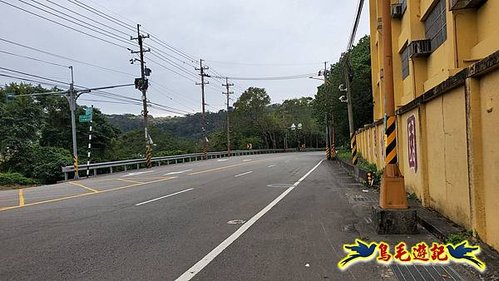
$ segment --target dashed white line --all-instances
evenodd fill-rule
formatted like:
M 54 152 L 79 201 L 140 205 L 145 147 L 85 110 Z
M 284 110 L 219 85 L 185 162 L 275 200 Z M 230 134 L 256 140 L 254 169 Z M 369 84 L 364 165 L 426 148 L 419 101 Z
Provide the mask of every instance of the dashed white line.
M 220 162 L 224 162 L 229 160 L 226 158 L 224 159 L 219 159 L 216 161 Z
M 270 168 L 275 167 L 277 165 L 273 164 L 266 167 Z
M 242 173 L 234 176 L 234 177 L 238 177 L 253 173 L 253 171 L 247 171 L 249 172 Z
M 149 203 L 166 198 L 170 197 L 186 192 L 193 190 L 195 188 L 191 188 L 184 190 L 170 194 L 156 198 L 150 200 L 135 204 L 135 206 L 140 206 Z
M 243 163 L 244 162 L 252 161 L 254 159 L 243 159 Z
M 170 175 L 181 174 L 187 172 L 192 171 L 192 169 L 189 169 L 187 170 L 178 171 L 174 172 L 170 172 L 163 175 Z
M 265 207 L 239 228 L 231 235 L 195 264 L 175 280 L 180 281 L 186 281 L 190 280 L 204 268 L 236 240 L 256 222 L 269 211 L 277 204 L 288 194 L 295 188 L 315 170 L 324 160 L 323 159 L 294 184 L 282 193 L 268 205 Z

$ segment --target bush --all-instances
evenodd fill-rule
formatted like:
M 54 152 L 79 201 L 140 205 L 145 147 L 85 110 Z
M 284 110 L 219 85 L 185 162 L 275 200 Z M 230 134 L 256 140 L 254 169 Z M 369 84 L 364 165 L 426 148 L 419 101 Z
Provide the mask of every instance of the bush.
M 61 169 L 62 166 L 70 165 L 72 162 L 72 157 L 70 152 L 65 149 L 54 147 L 44 147 L 36 144 L 32 144 L 23 147 L 18 151 L 6 162 L 2 164 L 2 170 L 12 172 L 16 172 L 30 178 L 34 178 L 43 183 L 54 183 L 64 177 Z
M 34 180 L 29 178 L 24 177 L 22 174 L 18 173 L 0 173 L 0 184 L 1 186 L 22 185 L 30 185 L 37 184 L 37 181 Z

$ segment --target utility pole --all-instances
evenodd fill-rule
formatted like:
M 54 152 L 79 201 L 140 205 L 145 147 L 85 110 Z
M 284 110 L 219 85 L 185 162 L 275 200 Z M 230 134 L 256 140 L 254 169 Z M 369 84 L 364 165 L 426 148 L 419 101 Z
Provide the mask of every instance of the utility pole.
M 345 53 L 344 60 L 344 71 L 346 87 L 347 97 L 347 108 L 348 112 L 349 130 L 351 140 L 352 162 L 353 166 L 357 164 L 357 150 L 355 134 L 353 115 L 351 83 L 353 79 L 353 71 L 351 68 L 349 55 L 350 49 Z
M 382 0 L 382 31 L 383 53 L 383 80 L 385 92 L 385 134 L 387 141 L 386 146 L 385 165 L 380 192 L 380 207 L 384 209 L 407 209 L 408 207 L 404 183 L 404 179 L 398 167 L 397 150 L 397 132 L 396 128 L 397 120 L 395 113 L 395 109 L 393 77 L 392 38 L 390 7 L 390 0 Z
M 231 155 L 230 135 L 229 109 L 230 95 L 234 93 L 230 91 L 230 87 L 235 85 L 233 83 L 229 83 L 228 81 L 228 77 L 226 77 L 226 83 L 221 85 L 226 87 L 226 91 L 227 105 L 226 119 L 227 135 L 227 149 L 228 157 L 232 156 Z
M 209 67 L 205 66 L 203 66 L 203 61 L 204 60 L 200 59 L 200 67 L 194 69 L 200 71 L 201 81 L 201 83 L 196 83 L 196 85 L 201 85 L 202 101 L 202 121 L 203 143 L 203 157 L 206 161 L 207 157 L 208 143 L 206 128 L 205 106 L 206 105 L 205 100 L 205 96 L 204 85 L 209 83 L 208 81 L 204 82 L 204 77 L 208 76 L 204 71 L 209 69 Z
M 76 92 L 74 88 L 74 81 L 73 68 L 74 67 L 70 66 L 71 76 L 71 81 L 68 93 L 69 95 L 65 96 L 68 100 L 71 114 L 72 136 L 73 158 L 74 175 L 74 179 L 79 179 L 79 172 L 77 147 L 76 128 L 75 112 L 76 108 L 76 102 L 77 96 Z
M 330 130 L 328 114 L 329 115 L 326 111 L 325 115 L 326 133 L 326 156 L 327 160 L 331 160 L 331 153 L 330 136 Z
M 334 159 L 336 155 L 334 154 L 336 153 L 335 148 L 335 140 L 334 135 L 335 137 L 334 118 L 334 113 L 331 113 L 331 119 L 328 118 L 328 114 L 326 114 L 327 134 L 328 141 L 327 142 L 329 154 L 328 155 L 328 160 Z M 324 64 L 323 76 L 324 80 L 324 86 L 325 88 L 328 83 L 327 78 L 329 72 L 327 68 L 327 61 L 325 61 Z M 330 119 L 332 122 L 331 126 L 329 123 Z
M 140 24 L 137 24 L 137 37 L 135 38 L 132 37 L 131 40 L 138 40 L 139 47 L 139 51 L 131 51 L 132 55 L 138 53 L 140 57 L 141 77 L 135 79 L 135 84 L 136 88 L 142 92 L 143 110 L 144 124 L 144 134 L 146 145 L 146 168 L 151 168 L 152 166 L 151 160 L 152 156 L 151 141 L 148 131 L 148 118 L 147 101 L 146 94 L 148 86 L 148 80 L 145 78 L 146 74 L 146 69 L 144 59 L 144 52 L 150 52 L 150 49 L 144 50 L 143 45 L 143 39 L 149 38 L 149 35 L 142 35 L 140 32 Z M 134 60 L 131 60 L 133 64 Z M 150 71 L 148 68 L 148 74 Z

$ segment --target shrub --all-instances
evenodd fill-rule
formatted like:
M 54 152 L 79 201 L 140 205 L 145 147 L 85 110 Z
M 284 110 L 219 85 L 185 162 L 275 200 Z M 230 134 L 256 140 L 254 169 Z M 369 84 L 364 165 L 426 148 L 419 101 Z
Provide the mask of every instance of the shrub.
M 0 184 L 1 186 L 22 185 L 28 185 L 37 184 L 37 181 L 34 180 L 29 178 L 24 177 L 22 174 L 18 173 L 0 173 Z
M 72 162 L 72 157 L 70 152 L 65 149 L 54 147 L 44 147 L 36 144 L 32 144 L 23 147 L 6 162 L 2 164 L 2 170 L 12 172 L 20 173 L 26 177 L 38 179 L 41 183 L 53 183 L 63 178 L 63 174 L 61 168 L 63 166 L 70 165 Z

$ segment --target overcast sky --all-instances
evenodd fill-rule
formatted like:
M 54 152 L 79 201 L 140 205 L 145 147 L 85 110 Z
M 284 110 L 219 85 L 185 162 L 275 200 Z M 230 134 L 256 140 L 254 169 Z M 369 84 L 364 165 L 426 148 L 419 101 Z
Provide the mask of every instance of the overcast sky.
M 193 61 L 202 58 L 209 67 L 208 74 L 235 77 L 267 77 L 300 75 L 314 73 L 323 68 L 323 61 L 334 63 L 345 50 L 356 11 L 357 1 L 331 0 L 212 0 L 152 1 L 114 0 L 110 1 L 70 0 L 1 0 L 0 7 L 2 14 L 0 20 L 0 67 L 66 82 L 70 80 L 69 69 L 63 66 L 74 65 L 75 84 L 87 87 L 94 87 L 132 83 L 134 78 L 140 75 L 139 64 L 130 64 L 129 60 L 134 57 L 126 48 L 137 48 L 136 41 L 130 41 L 129 36 L 137 34 L 115 20 L 121 21 L 135 28 L 136 23 L 140 23 L 143 29 L 184 54 L 179 54 L 149 39 L 144 40 L 152 48 L 146 59 L 147 66 L 152 69 L 148 99 L 153 102 L 174 108 L 178 113 L 191 113 L 201 111 L 201 95 L 200 86 L 195 86 L 196 74 Z M 287 99 L 304 96 L 314 96 L 320 81 L 307 78 L 302 79 L 269 81 L 262 80 L 248 81 L 233 80 L 233 101 L 246 89 L 252 86 L 265 88 L 275 104 Z M 124 113 L 141 114 L 141 107 L 116 99 L 109 99 L 98 93 L 81 95 L 79 105 L 94 105 L 106 113 Z M 221 80 L 208 78 L 209 84 L 206 88 L 207 111 L 217 111 L 225 107 L 225 98 Z M 119 71 L 111 71 L 55 57 L 8 43 L 2 40 L 7 40 L 80 61 Z M 2 2 L 11 4 L 49 19 L 96 36 L 119 45 L 107 43 L 20 10 Z M 364 8 L 356 40 L 368 33 L 368 4 Z M 108 90 L 123 96 L 140 99 L 140 92 L 132 87 Z M 81 2 L 115 19 L 114 23 L 85 9 Z M 61 12 L 71 16 L 76 23 L 89 27 L 104 34 L 100 34 L 55 16 L 67 17 Z M 151 108 L 149 113 L 155 116 L 173 115 L 163 110 Z M 53 65 L 5 53 L 27 56 L 62 65 Z M 27 77 L 19 73 L 0 69 L 0 74 Z M 14 80 L 0 76 L 0 83 L 4 84 Z M 33 5 L 54 14 L 49 14 L 28 4 Z M 174 70 L 183 76 L 174 73 L 164 67 Z M 122 41 L 115 40 L 110 33 Z

